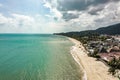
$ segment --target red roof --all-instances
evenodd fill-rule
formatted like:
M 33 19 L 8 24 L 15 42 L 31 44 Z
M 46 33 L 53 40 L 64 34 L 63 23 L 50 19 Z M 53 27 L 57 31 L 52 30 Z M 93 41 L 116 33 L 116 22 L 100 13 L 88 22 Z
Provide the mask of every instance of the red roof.
M 114 57 L 118 59 L 120 56 L 120 52 L 112 52 L 108 53 L 101 53 L 99 54 L 102 59 L 108 61 L 112 60 Z

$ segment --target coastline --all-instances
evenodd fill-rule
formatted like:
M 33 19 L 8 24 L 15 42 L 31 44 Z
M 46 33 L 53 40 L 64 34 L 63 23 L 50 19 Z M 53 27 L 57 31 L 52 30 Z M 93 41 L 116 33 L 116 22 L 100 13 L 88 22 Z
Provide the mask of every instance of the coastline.
M 87 56 L 87 52 L 80 41 L 75 40 L 77 39 L 69 38 L 68 36 L 68 39 L 76 45 L 72 46 L 71 50 L 71 54 L 76 62 L 78 63 L 84 74 L 83 73 L 83 78 L 81 79 L 86 80 L 118 80 L 118 79 L 109 74 L 108 71 L 109 67 L 108 67 L 103 63 L 100 61 L 96 61 L 96 58 L 90 57 Z

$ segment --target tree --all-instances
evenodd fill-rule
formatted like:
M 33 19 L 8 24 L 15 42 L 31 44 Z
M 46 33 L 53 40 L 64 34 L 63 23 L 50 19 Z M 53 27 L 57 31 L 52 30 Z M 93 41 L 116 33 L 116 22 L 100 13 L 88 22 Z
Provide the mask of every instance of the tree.
M 110 66 L 110 67 L 108 71 L 113 75 L 115 75 L 116 74 L 119 69 L 120 71 L 120 58 L 118 59 L 116 59 L 115 57 L 108 63 Z

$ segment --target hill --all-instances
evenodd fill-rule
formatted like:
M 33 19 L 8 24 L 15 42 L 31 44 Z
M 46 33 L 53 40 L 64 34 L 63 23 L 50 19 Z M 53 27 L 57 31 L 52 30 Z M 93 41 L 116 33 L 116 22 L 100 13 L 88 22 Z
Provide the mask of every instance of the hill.
M 99 32 L 97 33 L 102 34 L 115 35 L 120 34 L 120 23 L 118 24 L 112 25 L 107 27 L 103 27 L 95 30 L 95 32 Z
M 56 33 L 54 34 L 61 35 L 70 36 L 74 35 L 81 36 L 79 37 L 85 36 L 98 35 L 102 34 L 113 35 L 120 35 L 120 23 L 118 24 L 117 24 L 106 27 L 99 28 L 95 30 L 89 30 L 77 32 L 73 32 L 61 33 Z

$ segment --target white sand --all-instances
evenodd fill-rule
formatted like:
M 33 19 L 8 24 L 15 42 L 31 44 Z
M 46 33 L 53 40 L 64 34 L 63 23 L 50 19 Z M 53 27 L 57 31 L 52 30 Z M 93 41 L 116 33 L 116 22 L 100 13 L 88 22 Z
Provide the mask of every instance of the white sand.
M 80 69 L 81 67 L 84 73 L 84 75 L 83 80 L 120 80 L 116 78 L 109 74 L 108 71 L 109 68 L 103 63 L 100 61 L 96 61 L 96 59 L 91 57 L 89 57 L 87 56 L 87 52 L 80 42 L 72 38 L 69 38 L 69 40 L 73 42 L 74 44 L 75 42 L 75 46 L 72 47 L 71 52 L 72 55 L 75 60 L 80 66 Z

